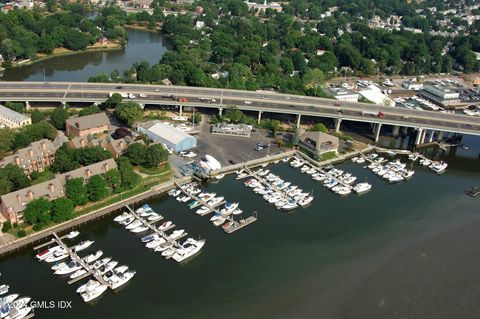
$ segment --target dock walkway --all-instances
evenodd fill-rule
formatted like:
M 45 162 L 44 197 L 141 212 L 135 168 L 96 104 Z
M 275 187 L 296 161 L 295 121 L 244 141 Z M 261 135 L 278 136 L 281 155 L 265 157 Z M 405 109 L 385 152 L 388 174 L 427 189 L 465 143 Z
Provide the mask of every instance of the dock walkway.
M 222 201 L 216 204 L 211 206 L 207 204 L 207 202 L 202 199 L 198 198 L 197 196 L 186 191 L 184 187 L 183 187 L 179 184 L 175 182 L 174 181 L 175 186 L 181 190 L 183 194 L 184 194 L 190 197 L 201 204 L 201 205 L 198 206 L 204 206 L 209 208 L 209 210 L 198 215 L 203 216 L 207 215 L 216 210 L 216 208 L 226 203 L 226 201 Z

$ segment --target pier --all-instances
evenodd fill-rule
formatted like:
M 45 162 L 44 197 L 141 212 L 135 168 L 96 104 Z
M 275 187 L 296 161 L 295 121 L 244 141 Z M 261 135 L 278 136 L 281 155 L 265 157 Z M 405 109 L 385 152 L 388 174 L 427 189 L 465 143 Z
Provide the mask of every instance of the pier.
M 293 200 L 292 196 L 291 198 L 284 190 L 286 189 L 280 189 L 276 186 L 271 183 L 261 176 L 260 176 L 255 172 L 254 172 L 249 168 L 246 166 L 245 165 L 244 169 L 249 175 L 253 177 L 259 181 L 263 184 L 272 189 L 276 192 L 282 194 L 284 199 L 291 200 Z
M 197 196 L 192 193 L 187 192 L 184 187 L 183 187 L 179 184 L 176 182 L 174 182 L 175 186 L 180 189 L 183 194 L 190 197 L 201 204 L 201 205 L 196 206 L 204 206 L 208 208 L 209 208 L 209 210 L 203 213 L 197 215 L 203 216 L 207 215 L 216 210 L 216 208 L 226 203 L 226 201 L 222 201 L 216 204 L 211 206 L 207 204 L 207 202 L 202 199 L 198 198 Z
M 256 212 L 254 212 L 254 214 L 244 219 L 240 219 L 238 222 L 234 220 L 232 218 L 228 220 L 232 222 L 232 224 L 225 228 L 223 228 L 225 232 L 229 234 L 234 232 L 258 220 Z

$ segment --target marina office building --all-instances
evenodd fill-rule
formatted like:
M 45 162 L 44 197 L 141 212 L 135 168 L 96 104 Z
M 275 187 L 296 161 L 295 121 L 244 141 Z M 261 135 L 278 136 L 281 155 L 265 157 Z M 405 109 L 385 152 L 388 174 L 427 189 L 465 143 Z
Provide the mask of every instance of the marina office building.
M 8 108 L 2 105 L 0 105 L 0 125 L 2 125 L 6 127 L 14 129 L 23 127 L 23 126 L 31 124 L 31 118 L 15 111 Z

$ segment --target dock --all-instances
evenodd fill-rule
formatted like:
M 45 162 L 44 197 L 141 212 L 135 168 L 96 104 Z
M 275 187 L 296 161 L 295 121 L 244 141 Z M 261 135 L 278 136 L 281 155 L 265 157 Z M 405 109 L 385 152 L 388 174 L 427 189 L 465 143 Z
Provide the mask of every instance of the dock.
M 480 187 L 476 186 L 472 186 L 474 187 L 471 187 L 465 190 L 465 194 L 466 194 L 471 197 L 475 197 L 480 194 Z
M 53 243 L 57 243 L 56 239 L 54 236 L 48 243 L 48 241 L 44 243 L 37 246 L 33 247 L 33 250 L 38 250 Z M 66 238 L 68 235 L 68 233 L 64 235 L 60 237 L 59 238 L 57 234 L 54 235 L 57 236 L 58 240 L 62 240 Z
M 280 193 L 283 195 L 284 199 L 291 200 L 293 200 L 293 198 L 289 196 L 288 195 L 285 191 L 285 189 L 280 189 L 276 186 L 271 183 L 261 176 L 260 176 L 255 172 L 254 172 L 249 168 L 245 166 L 244 169 L 249 175 L 253 177 L 259 181 L 263 184 L 272 189 L 276 191 L 274 192 Z
M 186 191 L 185 188 L 176 182 L 174 182 L 175 186 L 181 190 L 181 192 L 187 196 L 191 197 L 194 200 L 200 203 L 201 205 L 196 206 L 204 206 L 209 208 L 209 210 L 201 214 L 198 215 L 203 216 L 207 215 L 216 210 L 216 208 L 226 203 L 226 201 L 222 201 L 212 206 L 208 205 L 207 204 L 204 200 L 197 197 L 197 196 Z
M 255 212 L 254 215 L 248 217 L 244 219 L 241 219 L 238 221 L 233 220 L 233 218 L 229 219 L 233 223 L 229 226 L 225 228 L 223 228 L 225 232 L 229 234 L 234 232 L 258 220 L 258 219 Z

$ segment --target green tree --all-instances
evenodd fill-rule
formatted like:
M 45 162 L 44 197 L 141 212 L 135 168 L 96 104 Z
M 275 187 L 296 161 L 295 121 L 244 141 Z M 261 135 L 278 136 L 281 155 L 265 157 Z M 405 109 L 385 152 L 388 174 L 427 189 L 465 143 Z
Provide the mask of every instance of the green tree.
M 130 189 L 134 187 L 140 183 L 141 179 L 139 175 L 134 172 L 133 167 L 129 160 L 125 157 L 120 157 L 119 161 L 118 162 L 118 169 L 120 173 L 121 179 L 121 184 L 124 189 Z
M 57 223 L 69 220 L 73 218 L 74 214 L 74 209 L 75 205 L 73 201 L 69 198 L 65 197 L 55 199 L 52 203 L 52 217 L 53 221 Z
M 39 224 L 39 225 L 43 226 L 47 224 L 51 221 L 51 215 L 50 211 L 51 207 L 51 203 L 47 199 L 43 198 L 39 198 L 34 200 L 33 200 L 27 204 L 24 214 L 24 220 L 31 225 Z
M 116 169 L 111 169 L 106 173 L 104 177 L 108 185 L 113 192 L 119 192 L 121 189 L 121 177 L 120 172 Z
M 89 199 L 92 201 L 98 201 L 103 199 L 107 197 L 109 193 L 107 186 L 107 183 L 104 178 L 100 175 L 93 175 L 89 180 L 86 186 Z
M 65 186 L 66 192 L 66 196 L 73 201 L 73 203 L 77 206 L 86 204 L 88 201 L 88 196 L 86 187 L 85 187 L 83 178 L 79 177 L 80 178 L 76 178 L 68 179 Z
M 114 113 L 118 120 L 129 125 L 130 126 L 136 122 L 139 121 L 143 118 L 143 110 L 138 103 L 132 101 L 128 101 L 128 102 L 121 103 L 121 104 L 117 106 Z
M 147 156 L 148 148 L 147 146 L 141 143 L 133 143 L 128 146 L 125 154 L 133 165 L 143 165 L 145 162 Z
M 55 156 L 55 160 L 51 168 L 53 172 L 60 173 L 64 173 L 75 169 L 79 167 L 80 165 L 77 161 L 76 162 L 66 148 L 61 148 L 56 151 Z
M 93 114 L 100 113 L 103 111 L 96 105 L 92 105 L 87 107 L 86 107 L 81 110 L 78 115 L 81 117 L 82 116 L 92 115 Z
M 12 150 L 14 144 L 15 136 L 15 132 L 12 130 L 8 128 L 3 128 L 5 129 L 0 129 L 0 157 L 2 157 L 8 152 Z
M 318 92 L 318 88 L 322 86 L 325 80 L 325 76 L 322 70 L 318 69 L 311 69 L 306 72 L 302 78 L 303 85 L 306 90 L 312 91 L 316 93 Z
M 329 130 L 328 129 L 323 123 L 317 123 L 312 127 L 312 131 L 317 131 L 325 133 Z
M 45 118 L 45 117 L 44 113 L 38 110 L 39 109 L 34 109 L 31 114 L 31 119 L 33 124 L 38 123 L 44 120 Z
M 64 129 L 65 127 L 65 121 L 69 118 L 69 114 L 67 109 L 63 107 L 57 107 L 52 113 L 50 117 L 51 122 L 55 128 L 60 129 Z
M 8 164 L 4 168 L 0 169 L 0 179 L 3 179 L 9 181 L 11 185 L 11 190 L 18 190 L 30 186 L 31 182 L 25 174 L 22 168 L 16 165 Z
M 146 156 L 144 165 L 147 167 L 157 167 L 158 165 L 167 161 L 169 153 L 168 152 L 162 145 L 158 144 L 153 144 L 148 148 Z

